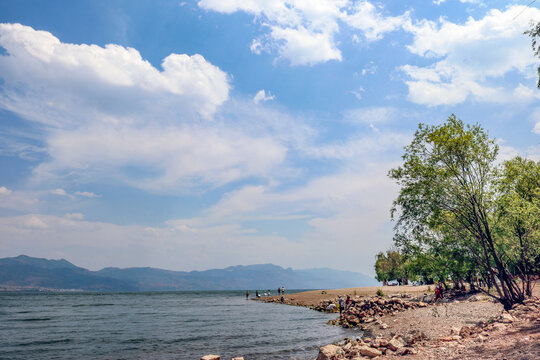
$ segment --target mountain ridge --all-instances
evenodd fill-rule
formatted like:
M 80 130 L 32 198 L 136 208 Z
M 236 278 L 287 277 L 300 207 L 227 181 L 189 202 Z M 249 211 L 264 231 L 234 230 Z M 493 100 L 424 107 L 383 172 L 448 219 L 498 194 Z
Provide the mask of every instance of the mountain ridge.
M 272 289 L 283 286 L 290 289 L 325 289 L 379 285 L 374 279 L 360 273 L 323 268 L 295 270 L 272 264 L 236 265 L 221 269 L 213 269 L 198 271 L 178 271 L 149 267 L 138 267 L 126 268 L 108 267 L 95 271 L 79 267 L 64 259 L 52 260 L 21 255 L 16 257 L 0 258 L 0 290 L 18 290 L 41 289 L 93 291 L 158 291 Z

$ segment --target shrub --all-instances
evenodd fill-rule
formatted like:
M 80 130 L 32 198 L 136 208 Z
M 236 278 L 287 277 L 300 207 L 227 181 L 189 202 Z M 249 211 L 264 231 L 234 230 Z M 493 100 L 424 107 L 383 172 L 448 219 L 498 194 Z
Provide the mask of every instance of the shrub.
M 384 291 L 383 293 L 382 289 L 378 289 L 376 294 L 378 295 L 376 296 L 384 297 Z

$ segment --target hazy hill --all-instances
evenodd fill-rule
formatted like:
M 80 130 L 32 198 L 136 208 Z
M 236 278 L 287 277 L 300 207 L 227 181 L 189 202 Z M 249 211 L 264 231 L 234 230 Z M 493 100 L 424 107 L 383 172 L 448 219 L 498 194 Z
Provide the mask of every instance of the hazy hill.
M 0 287 L 63 289 L 90 290 L 103 291 L 132 291 L 137 290 L 136 285 L 132 282 L 125 281 L 101 276 L 83 268 L 78 267 L 63 259 L 59 260 L 50 260 L 30 257 L 23 255 L 17 257 L 0 259 Z
M 283 286 L 287 289 L 323 289 L 378 285 L 375 280 L 360 273 L 341 271 L 325 268 L 321 269 L 295 270 L 270 264 L 242 266 L 233 266 L 228 268 L 186 272 L 165 270 L 154 268 L 107 268 L 97 271 L 91 271 L 76 266 L 65 260 L 51 260 L 34 258 L 22 255 L 17 257 L 0 259 L 0 287 L 71 289 L 107 291 L 145 291 L 188 290 L 273 289 Z

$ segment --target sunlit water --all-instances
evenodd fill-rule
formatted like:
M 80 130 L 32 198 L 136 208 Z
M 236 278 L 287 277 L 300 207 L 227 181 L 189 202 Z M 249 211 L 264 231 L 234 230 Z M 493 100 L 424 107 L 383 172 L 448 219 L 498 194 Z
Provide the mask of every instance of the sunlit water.
M 327 325 L 328 320 L 334 319 L 337 315 L 320 313 L 306 308 L 246 300 L 242 291 L 218 291 L 210 292 L 95 293 L 0 293 L 0 359 L 197 359 L 206 354 L 220 354 L 224 360 L 240 355 L 248 359 L 303 359 L 317 357 L 318 347 L 351 336 L 360 336 L 357 332 Z

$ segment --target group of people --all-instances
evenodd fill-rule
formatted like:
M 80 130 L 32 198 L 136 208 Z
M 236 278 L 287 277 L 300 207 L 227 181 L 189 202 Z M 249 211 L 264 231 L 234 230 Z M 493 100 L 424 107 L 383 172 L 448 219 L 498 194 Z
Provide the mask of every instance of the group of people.
M 277 293 L 278 291 L 278 295 L 282 295 L 281 299 L 282 303 L 284 301 L 284 297 L 283 296 L 285 293 L 285 288 L 283 287 L 279 288 L 278 286 Z M 268 290 L 262 294 L 266 297 L 267 296 L 271 296 L 271 294 L 270 290 Z M 260 298 L 261 296 L 257 289 L 255 293 L 256 298 Z M 246 291 L 246 299 L 249 299 L 249 291 Z

